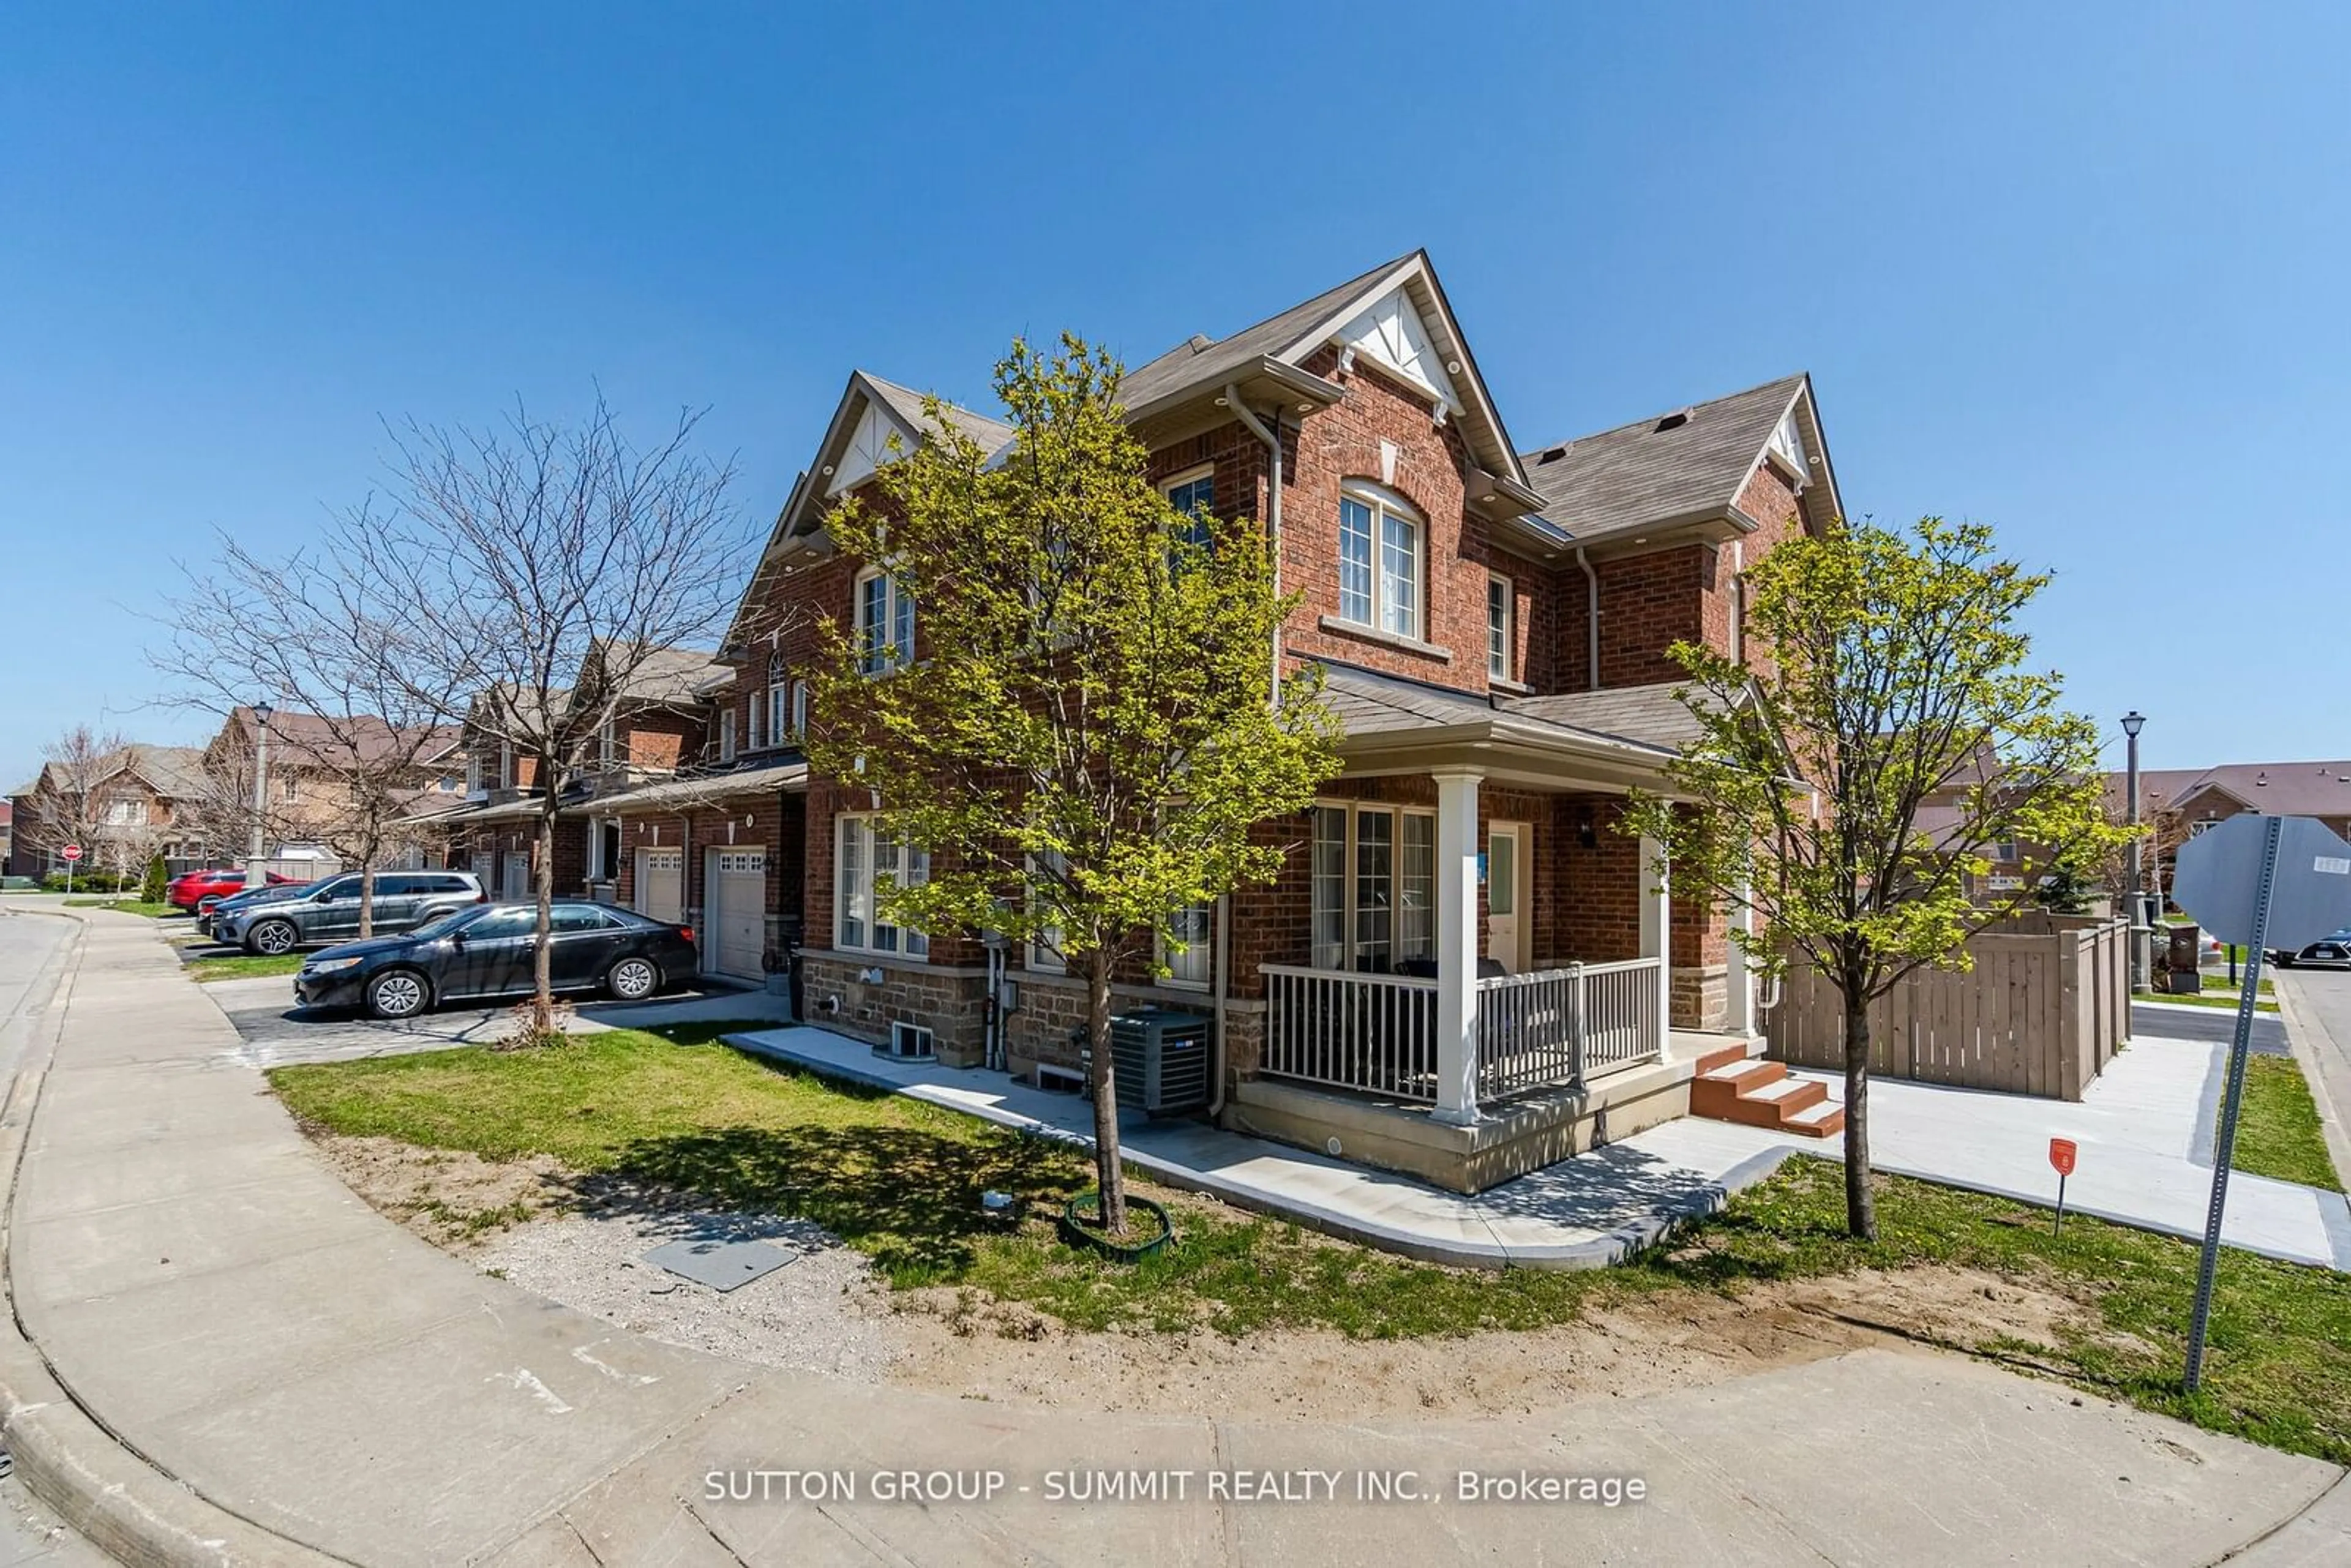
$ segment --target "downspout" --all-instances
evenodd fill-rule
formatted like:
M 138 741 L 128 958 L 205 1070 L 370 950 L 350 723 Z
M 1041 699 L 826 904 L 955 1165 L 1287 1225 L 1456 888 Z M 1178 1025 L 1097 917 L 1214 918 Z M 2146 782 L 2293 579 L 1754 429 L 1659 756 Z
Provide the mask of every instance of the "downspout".
M 1270 497 L 1267 511 L 1269 548 L 1272 562 L 1274 593 L 1278 599 L 1281 591 L 1283 457 L 1281 441 L 1281 410 L 1276 405 L 1271 429 L 1244 403 L 1238 383 L 1226 384 L 1225 404 L 1247 429 L 1268 446 L 1270 453 Z M 1214 1004 L 1216 1058 L 1212 1070 L 1214 1093 L 1208 1113 L 1212 1121 L 1220 1115 L 1226 1101 L 1228 1071 L 1226 1022 L 1229 977 L 1230 935 L 1230 894 L 1218 899 L 1216 951 L 1213 957 L 1217 980 Z M 1271 635 L 1270 706 L 1279 709 L 1282 678 L 1282 628 L 1278 622 Z
M 1270 488 L 1267 519 L 1270 549 L 1273 568 L 1273 587 L 1277 599 L 1281 591 L 1282 543 L 1281 535 L 1281 497 L 1283 484 L 1283 460 L 1280 436 L 1281 413 L 1277 405 L 1271 429 L 1243 402 L 1238 383 L 1228 383 L 1224 394 L 1226 404 L 1238 421 L 1270 449 Z M 1282 677 L 1281 629 L 1277 624 L 1272 636 L 1270 692 L 1272 706 L 1279 707 Z
M 1575 552 L 1577 561 L 1584 575 L 1587 585 L 1588 629 L 1587 637 L 1588 650 L 1589 690 L 1601 690 L 1600 669 L 1600 626 L 1599 585 L 1596 571 L 1588 559 L 1585 548 L 1578 545 Z

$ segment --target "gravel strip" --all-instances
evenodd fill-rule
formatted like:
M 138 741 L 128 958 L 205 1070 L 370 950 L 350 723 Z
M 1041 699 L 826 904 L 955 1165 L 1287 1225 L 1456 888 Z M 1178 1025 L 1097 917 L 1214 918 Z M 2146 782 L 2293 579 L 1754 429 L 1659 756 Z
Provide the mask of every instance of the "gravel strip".
M 883 1382 L 893 1357 L 883 1312 L 871 1304 L 880 1287 L 865 1260 L 815 1226 L 770 1215 L 706 1211 L 574 1215 L 523 1225 L 498 1236 L 466 1256 L 479 1267 L 526 1289 L 655 1340 L 749 1363 L 820 1373 L 867 1385 Z M 704 1239 L 762 1239 L 794 1255 L 793 1262 L 723 1293 L 645 1262 L 643 1254 L 669 1241 Z

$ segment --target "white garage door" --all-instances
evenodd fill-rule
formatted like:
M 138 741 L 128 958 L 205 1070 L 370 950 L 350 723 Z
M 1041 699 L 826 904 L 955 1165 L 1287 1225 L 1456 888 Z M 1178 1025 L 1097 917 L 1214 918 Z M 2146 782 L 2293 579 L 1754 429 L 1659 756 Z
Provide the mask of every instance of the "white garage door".
M 530 899 L 533 895 L 529 873 L 530 856 L 527 851 L 510 851 L 506 853 L 504 862 L 504 877 L 500 896 L 507 900 L 517 901 Z
M 635 907 L 641 913 L 658 920 L 678 924 L 683 919 L 683 850 L 640 849 L 637 853 Z
M 498 895 L 496 873 L 496 856 L 493 852 L 480 851 L 473 853 L 470 862 L 470 869 L 486 894 L 494 898 Z
M 709 929 L 705 946 L 705 967 L 728 977 L 756 981 L 764 978 L 762 956 L 765 945 L 766 868 L 764 849 L 715 850 L 709 851 L 706 864 L 707 904 L 705 919 Z

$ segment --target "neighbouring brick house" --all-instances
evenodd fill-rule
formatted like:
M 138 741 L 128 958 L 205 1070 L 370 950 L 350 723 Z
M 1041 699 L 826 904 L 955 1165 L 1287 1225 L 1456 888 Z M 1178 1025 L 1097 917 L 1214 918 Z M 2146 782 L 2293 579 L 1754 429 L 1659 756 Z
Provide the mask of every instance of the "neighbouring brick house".
M 12 873 L 37 877 L 65 871 L 59 852 L 70 841 L 82 839 L 81 873 L 98 870 L 120 875 L 137 874 L 158 854 L 173 872 L 201 862 L 209 852 L 211 832 L 204 810 L 210 789 L 199 748 L 132 743 L 78 771 L 51 761 L 33 779 L 11 793 L 13 838 L 8 862 Z
M 2151 826 L 2145 868 L 2148 891 L 2162 891 L 2170 886 L 2170 859 L 2179 844 L 2230 817 L 2245 812 L 2314 817 L 2338 834 L 2351 839 L 2351 759 L 2223 764 L 2203 768 L 2142 770 L 2139 780 L 2141 821 Z M 2126 775 L 2117 772 L 2106 775 L 2107 799 L 2117 819 L 2126 810 Z
M 265 841 L 271 859 L 318 857 L 320 865 L 339 865 L 357 854 L 353 806 L 360 778 L 384 777 L 418 817 L 462 800 L 461 730 L 453 725 L 402 731 L 377 718 L 337 723 L 318 715 L 280 708 L 272 711 L 267 724 L 264 813 Z M 204 767 L 221 802 L 216 814 L 248 823 L 263 728 L 251 708 L 240 706 L 230 712 L 204 751 Z M 413 829 L 379 849 L 378 869 L 413 868 L 438 859 L 443 850 L 435 832 Z M 413 765 L 387 766 L 395 758 L 411 758 Z M 242 860 L 242 842 L 233 852 Z
M 1473 1188 L 1687 1109 L 1695 1073 L 1755 1044 L 1757 996 L 1716 909 L 1674 898 L 1645 872 L 1654 850 L 1613 831 L 1630 788 L 1667 789 L 1661 768 L 1691 733 L 1666 649 L 1685 637 L 1741 653 L 1741 574 L 1776 542 L 1836 518 L 1836 489 L 1808 377 L 1799 375 L 1531 451 L 1515 449 L 1426 256 L 1416 252 L 1219 341 L 1198 336 L 1127 374 L 1123 396 L 1156 480 L 1180 503 L 1258 519 L 1279 535 L 1283 584 L 1305 599 L 1281 636 L 1280 667 L 1320 666 L 1344 728 L 1344 771 L 1312 810 L 1260 830 L 1290 852 L 1280 879 L 1182 916 L 1193 938 L 1165 977 L 1125 975 L 1118 996 L 1190 1009 L 1216 1020 L 1217 1113 L 1226 1123 Z M 612 897 L 695 924 L 709 973 L 757 983 L 795 967 L 806 1019 L 885 1045 L 914 1026 L 942 1059 L 1050 1077 L 1076 1068 L 1082 992 L 1045 953 L 998 953 L 964 934 L 901 932 L 875 916 L 876 876 L 922 874 L 923 859 L 874 833 L 871 797 L 810 775 L 796 746 L 819 618 L 850 622 L 876 650 L 916 651 L 920 617 L 882 570 L 839 554 L 824 529 L 828 510 L 926 429 L 917 393 L 856 372 L 777 523 L 708 680 L 703 767 L 580 805 L 580 820 L 617 823 Z M 991 451 L 1012 433 L 984 414 L 946 413 Z

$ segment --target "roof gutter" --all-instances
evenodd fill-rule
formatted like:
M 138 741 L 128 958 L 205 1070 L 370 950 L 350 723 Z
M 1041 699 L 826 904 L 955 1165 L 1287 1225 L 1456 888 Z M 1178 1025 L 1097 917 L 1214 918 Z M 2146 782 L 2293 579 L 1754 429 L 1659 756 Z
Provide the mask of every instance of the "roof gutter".
M 1271 429 L 1244 402 L 1238 382 L 1227 383 L 1223 398 L 1230 413 L 1269 448 L 1270 482 L 1267 520 L 1270 551 L 1272 558 L 1274 595 L 1278 601 L 1281 591 L 1283 455 L 1280 437 L 1281 412 L 1276 407 Z M 1282 635 L 1278 622 L 1271 638 L 1270 704 L 1278 709 L 1280 700 L 1282 672 Z

